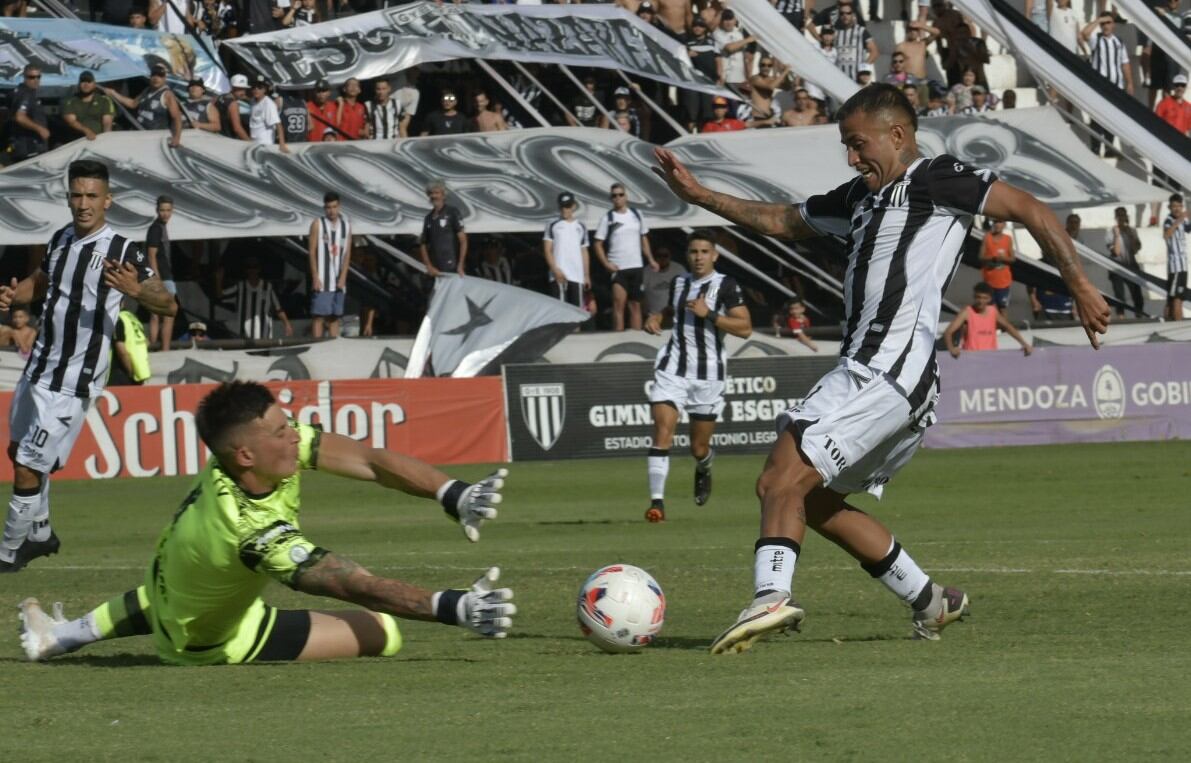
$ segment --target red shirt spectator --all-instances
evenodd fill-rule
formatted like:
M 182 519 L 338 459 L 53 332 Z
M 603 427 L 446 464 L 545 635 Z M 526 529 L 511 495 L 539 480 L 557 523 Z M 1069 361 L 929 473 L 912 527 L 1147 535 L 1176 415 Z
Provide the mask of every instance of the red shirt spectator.
M 1172 79 L 1172 86 L 1168 93 L 1158 104 L 1155 110 L 1156 114 L 1182 134 L 1186 136 L 1191 136 L 1191 104 L 1184 99 L 1187 76 L 1179 74 Z
M 320 80 L 315 86 L 315 100 L 307 102 L 307 108 L 310 115 L 308 141 L 313 142 L 321 142 L 329 125 L 335 125 L 338 120 L 338 102 L 330 97 L 331 90 L 329 83 L 325 80 Z
M 340 135 L 338 140 L 357 140 L 363 138 L 367 116 L 364 104 L 357 101 L 348 101 L 340 99 L 337 128 L 347 135 Z
M 726 98 L 717 96 L 713 100 L 713 109 L 714 119 L 705 123 L 701 128 L 701 132 L 722 132 L 744 130 L 747 126 L 739 119 L 728 117 L 729 103 Z

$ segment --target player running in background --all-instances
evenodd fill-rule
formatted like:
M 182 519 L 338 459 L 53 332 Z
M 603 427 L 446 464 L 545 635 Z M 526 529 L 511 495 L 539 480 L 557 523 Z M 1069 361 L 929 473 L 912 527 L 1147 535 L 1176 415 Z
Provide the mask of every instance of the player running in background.
M 690 450 L 696 462 L 694 494 L 696 504 L 702 506 L 708 501 L 712 487 L 712 465 L 714 457 L 711 441 L 717 417 L 723 408 L 726 366 L 723 344 L 723 333 L 746 338 L 752 333 L 751 319 L 740 288 L 733 278 L 714 271 L 719 254 L 711 233 L 696 230 L 688 239 L 687 256 L 690 272 L 675 277 L 671 284 L 667 308 L 648 317 L 643 328 L 650 334 L 661 334 L 663 318 L 674 318 L 670 340 L 659 349 L 650 399 L 654 425 L 653 442 L 647 461 L 651 502 L 645 516 L 650 523 L 665 521 L 664 497 L 669 465 L 669 451 L 681 408 L 687 412 L 690 420 Z
M 879 497 L 883 487 L 914 454 L 932 417 L 940 386 L 934 348 L 943 290 L 958 266 L 962 247 L 976 214 L 1023 223 L 1058 269 L 1078 306 L 1079 315 L 1093 348 L 1108 325 L 1109 309 L 1100 292 L 1086 279 L 1071 241 L 1051 211 L 1034 197 L 998 180 L 990 171 L 969 166 L 950 156 L 922 157 L 916 142 L 917 118 L 903 93 L 892 85 L 874 84 L 855 93 L 840 109 L 840 132 L 849 164 L 859 175 L 833 190 L 796 205 L 751 201 L 706 189 L 667 149 L 656 149 L 658 172 L 678 196 L 752 230 L 792 240 L 830 234 L 846 237 L 850 252 L 845 281 L 846 326 L 839 365 L 822 378 L 800 403 L 777 418 L 778 435 L 756 485 L 761 504 L 761 537 L 755 544 L 754 597 L 735 622 L 711 644 L 712 653 L 740 652 L 766 633 L 797 628 L 805 615 L 792 598 L 792 579 L 807 526 L 839 545 L 911 609 L 914 636 L 934 640 L 945 626 L 959 619 L 968 606 L 967 594 L 934 583 L 881 522 L 845 502 L 849 493 L 867 491 Z
M 321 659 L 395 654 L 402 644 L 394 616 L 462 626 L 485 636 L 505 637 L 515 610 L 510 589 L 491 589 L 500 572 L 492 567 L 468 590 L 429 591 L 398 580 L 379 577 L 349 559 L 310 542 L 299 527 L 300 469 L 318 469 L 339 476 L 373 482 L 419 497 L 436 497 L 474 543 L 483 520 L 495 518 L 506 471 L 502 469 L 475 485 L 456 480 L 417 459 L 365 445 L 342 435 L 327 434 L 288 418 L 266 387 L 252 382 L 223 383 L 203 399 L 196 414 L 197 429 L 213 456 L 161 535 L 143 585 L 114 598 L 77 620 L 65 621 L 57 604 L 48 616 L 32 598 L 20 604 L 21 643 L 29 660 L 44 660 L 104 639 L 151 634 L 159 657 L 167 663 L 193 665 Z M 367 609 L 338 611 L 278 610 L 264 603 L 260 595 L 271 578 L 301 592 L 343 600 Z
M 173 317 L 178 306 L 138 246 L 116 233 L 106 224 L 106 212 L 112 203 L 107 166 L 94 160 L 73 161 L 68 168 L 68 199 L 73 222 L 54 233 L 40 267 L 25 279 L 0 287 L 0 310 L 46 298 L 42 330 L 15 390 L 9 414 L 10 433 L 9 458 L 13 461 L 14 480 L 0 552 L 0 573 L 17 572 L 35 558 L 57 553 L 61 543 L 51 529 L 49 518 L 49 475 L 65 464 L 82 427 L 90 401 L 103 390 L 110 361 L 111 341 L 123 297 L 130 297 L 154 314 Z

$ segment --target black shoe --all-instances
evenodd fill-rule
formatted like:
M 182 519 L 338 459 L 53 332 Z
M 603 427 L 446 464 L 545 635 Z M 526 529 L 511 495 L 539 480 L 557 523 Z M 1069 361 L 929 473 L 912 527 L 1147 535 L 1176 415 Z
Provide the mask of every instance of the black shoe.
M 0 574 L 11 573 L 15 573 L 20 571 L 24 565 L 20 562 L 19 549 L 17 555 L 12 562 L 0 560 Z
M 57 554 L 60 548 L 60 540 L 52 530 L 50 537 L 44 541 L 35 541 L 27 539 L 17 551 L 15 562 L 19 568 L 25 566 L 36 558 Z
M 694 500 L 697 506 L 701 506 L 705 505 L 710 496 L 712 488 L 712 474 L 710 469 L 703 470 L 696 467 L 694 481 Z

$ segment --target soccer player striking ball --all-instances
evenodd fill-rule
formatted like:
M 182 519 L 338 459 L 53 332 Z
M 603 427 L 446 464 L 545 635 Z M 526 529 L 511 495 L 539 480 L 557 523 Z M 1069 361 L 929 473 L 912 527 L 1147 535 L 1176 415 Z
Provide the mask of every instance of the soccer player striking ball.
M 648 473 L 651 504 L 644 517 L 652 523 L 665 520 L 664 498 L 665 484 L 669 469 L 669 449 L 679 417 L 679 408 L 686 410 L 690 419 L 690 450 L 696 461 L 694 491 L 696 504 L 702 506 L 709 498 L 712 486 L 711 470 L 714 454 L 710 444 L 716 420 L 724 405 L 723 397 L 726 375 L 722 333 L 744 337 L 751 335 L 751 320 L 740 289 L 734 279 L 715 271 L 714 267 L 719 255 L 711 233 L 696 230 L 688 239 L 687 258 L 691 271 L 675 277 L 670 286 L 668 304 L 662 312 L 649 315 L 643 328 L 649 333 L 660 334 L 663 317 L 674 317 L 674 324 L 669 341 L 659 349 L 650 401 L 654 425 L 653 444 L 648 453 Z
M 130 297 L 155 314 L 173 317 L 178 307 L 139 247 L 113 231 L 106 223 L 106 211 L 112 204 L 107 167 L 97 161 L 73 161 L 68 168 L 68 198 L 73 222 L 54 233 L 40 268 L 23 280 L 0 286 L 0 310 L 46 298 L 43 326 L 14 394 L 9 416 L 11 441 L 8 451 L 14 470 L 14 484 L 0 549 L 0 573 L 17 572 L 35 558 L 56 553 L 61 544 L 49 525 L 49 474 L 64 465 L 81 430 L 91 400 L 103 390 L 110 361 L 112 337 L 124 295 Z
M 1108 327 L 1109 307 L 1083 273 L 1071 241 L 1051 211 L 1035 198 L 998 180 L 990 171 L 967 166 L 951 156 L 921 157 L 916 142 L 917 118 L 903 93 L 895 87 L 879 83 L 860 90 L 840 108 L 840 130 L 848 161 L 859 176 L 831 191 L 795 205 L 749 201 L 706 189 L 669 151 L 657 148 L 658 172 L 679 197 L 760 233 L 794 239 L 830 234 L 846 237 L 850 249 L 845 288 L 846 326 L 839 365 L 820 380 L 799 404 L 777 418 L 778 436 L 756 485 L 761 504 L 761 537 L 755 545 L 754 598 L 735 623 L 712 643 L 712 653 L 742 652 L 767 633 L 796 628 L 805 615 L 792 598 L 792 578 L 807 526 L 841 546 L 911 608 L 914 635 L 934 641 L 944 627 L 960 618 L 969 603 L 965 593 L 935 584 L 879 521 L 845 502 L 847 494 L 864 490 L 880 497 L 883 485 L 913 456 L 930 422 L 939 387 L 934 348 L 942 292 L 954 272 L 975 213 L 1022 223 L 1061 271 L 1093 348 Z
M 500 572 L 492 567 L 468 590 L 429 591 L 398 580 L 376 576 L 351 560 L 311 543 L 299 529 L 300 469 L 318 469 L 340 476 L 369 481 L 419 497 L 436 497 L 474 543 L 483 520 L 495 518 L 506 471 L 502 469 L 473 486 L 455 479 L 416 459 L 362 444 L 288 419 L 265 386 L 247 381 L 222 384 L 202 400 L 196 415 L 197 429 L 213 456 L 158 541 L 156 553 L 142 586 L 116 597 L 76 621 L 64 621 L 57 604 L 52 618 L 31 598 L 20 603 L 21 641 L 29 660 L 43 660 L 103 639 L 152 634 L 159 657 L 167 663 L 195 665 L 393 655 L 402 645 L 394 616 L 462 626 L 485 636 L 504 638 L 516 611 L 510 589 L 491 589 Z M 340 599 L 367 609 L 343 611 L 276 610 L 259 597 L 270 578 L 304 593 Z

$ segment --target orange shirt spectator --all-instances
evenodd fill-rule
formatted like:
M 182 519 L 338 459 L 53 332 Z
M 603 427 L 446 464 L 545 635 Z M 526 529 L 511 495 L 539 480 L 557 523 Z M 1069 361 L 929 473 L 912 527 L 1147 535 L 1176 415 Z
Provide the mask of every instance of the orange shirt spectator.
M 340 135 L 338 140 L 357 140 L 364 138 L 364 129 L 367 119 L 367 114 L 364 104 L 357 101 L 349 101 L 341 99 L 336 127 L 346 135 Z
M 1011 237 L 1004 233 L 1004 221 L 994 221 L 992 230 L 985 235 L 980 256 L 983 281 L 993 288 L 995 293 L 994 301 L 1001 310 L 1007 309 L 1009 292 L 1013 279 L 1010 265 L 1015 259 Z
M 1175 76 L 1172 81 L 1172 86 L 1168 93 L 1158 104 L 1155 110 L 1156 114 L 1182 134 L 1186 136 L 1191 135 L 1191 104 L 1184 98 L 1187 82 L 1187 77 L 1181 74 Z
M 307 102 L 307 108 L 310 115 L 308 141 L 313 142 L 321 142 L 328 126 L 337 124 L 338 108 L 338 102 L 330 97 L 331 91 L 329 83 L 325 80 L 320 80 L 315 86 L 315 99 Z
M 998 349 L 997 330 L 1003 330 L 1019 343 L 1025 355 L 1029 356 L 1033 350 L 1032 346 L 1004 316 L 1001 312 L 992 306 L 994 289 L 986 283 L 979 283 L 974 286 L 972 304 L 961 310 L 944 332 L 943 341 L 946 348 L 953 357 L 959 358 L 963 351 L 992 351 Z M 955 334 L 962 328 L 966 330 L 960 347 L 955 344 Z

